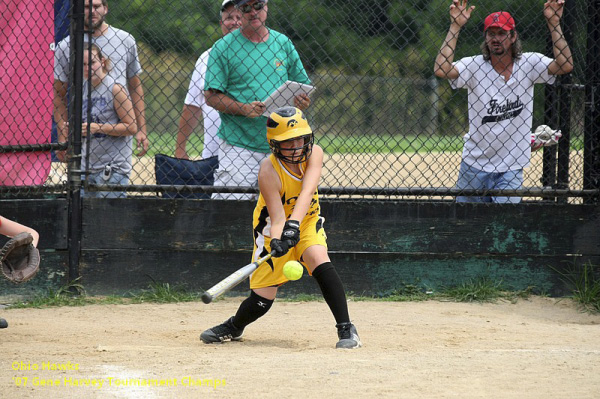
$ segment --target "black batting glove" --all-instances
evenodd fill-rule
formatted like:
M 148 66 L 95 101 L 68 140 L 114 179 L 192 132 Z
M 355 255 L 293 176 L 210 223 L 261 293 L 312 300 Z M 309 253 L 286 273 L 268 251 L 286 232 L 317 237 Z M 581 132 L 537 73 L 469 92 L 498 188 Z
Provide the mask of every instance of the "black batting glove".
M 288 241 L 282 241 L 278 239 L 274 238 L 270 241 L 271 250 L 274 251 L 273 257 L 281 257 L 288 253 L 290 246 Z
M 282 234 L 281 239 L 285 241 L 289 241 L 290 247 L 294 246 L 299 243 L 300 237 L 300 222 L 293 220 L 287 220 L 284 225 Z

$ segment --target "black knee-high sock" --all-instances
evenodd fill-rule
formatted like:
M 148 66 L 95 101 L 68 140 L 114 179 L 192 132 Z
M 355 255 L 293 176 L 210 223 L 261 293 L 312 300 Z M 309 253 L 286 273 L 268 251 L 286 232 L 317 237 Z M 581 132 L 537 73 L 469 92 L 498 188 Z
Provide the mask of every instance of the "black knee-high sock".
M 242 302 L 233 320 L 233 323 L 237 328 L 242 329 L 267 313 L 271 307 L 274 301 L 261 297 L 252 290 L 250 296 Z
M 350 321 L 344 288 L 340 278 L 331 262 L 326 262 L 316 267 L 313 272 L 312 275 L 318 282 L 324 298 L 331 310 L 333 314 L 337 324 Z

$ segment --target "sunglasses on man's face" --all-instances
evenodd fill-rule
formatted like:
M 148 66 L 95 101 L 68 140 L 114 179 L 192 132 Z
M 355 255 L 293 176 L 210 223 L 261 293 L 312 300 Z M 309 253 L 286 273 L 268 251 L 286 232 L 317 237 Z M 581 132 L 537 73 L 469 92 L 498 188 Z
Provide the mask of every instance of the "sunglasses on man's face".
M 248 4 L 243 5 L 239 7 L 240 11 L 244 13 L 249 13 L 253 9 L 257 11 L 259 11 L 263 9 L 265 5 L 265 3 L 261 2 L 257 2 L 253 4 L 252 5 Z

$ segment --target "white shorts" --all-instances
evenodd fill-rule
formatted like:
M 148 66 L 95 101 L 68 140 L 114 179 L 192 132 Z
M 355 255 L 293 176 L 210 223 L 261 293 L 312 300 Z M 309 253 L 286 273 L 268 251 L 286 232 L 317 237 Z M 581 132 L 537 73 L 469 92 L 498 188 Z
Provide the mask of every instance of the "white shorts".
M 268 157 L 269 154 L 257 152 L 234 146 L 222 141 L 218 152 L 219 166 L 215 173 L 215 186 L 238 187 L 258 187 L 258 174 L 261 162 Z M 257 200 L 258 194 L 217 193 L 216 193 L 211 196 L 212 199 L 244 200 L 246 199 Z

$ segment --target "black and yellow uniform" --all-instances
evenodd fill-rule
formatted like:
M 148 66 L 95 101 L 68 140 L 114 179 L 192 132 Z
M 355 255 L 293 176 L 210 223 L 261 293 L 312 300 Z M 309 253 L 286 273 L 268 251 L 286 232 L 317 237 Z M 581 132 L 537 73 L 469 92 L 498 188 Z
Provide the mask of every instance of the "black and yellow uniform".
M 278 231 L 283 218 L 275 196 L 276 178 L 270 170 L 271 166 L 280 180 L 281 187 L 278 193 L 286 220 L 281 233 L 283 240 L 279 237 L 271 237 L 272 223 L 264 196 L 261 191 L 253 216 L 253 228 L 254 242 L 253 261 L 272 252 L 271 243 L 275 248 L 272 258 L 257 268 L 250 278 L 251 293 L 240 305 L 235 315 L 223 323 L 204 331 L 199 338 L 207 344 L 228 341 L 239 341 L 246 327 L 265 315 L 273 305 L 278 287 L 288 281 L 283 272 L 283 266 L 290 260 L 301 261 L 305 268 L 311 267 L 314 272 L 309 272 L 318 284 L 325 300 L 335 319 L 338 337 L 337 349 L 355 349 L 362 345 L 355 327 L 350 320 L 345 292 L 342 282 L 327 254 L 326 234 L 323 227 L 324 219 L 320 215 L 318 191 L 312 176 L 307 180 L 316 187 L 311 199 L 303 190 L 309 158 L 322 163 L 322 149 L 316 145 L 319 157 L 312 159 L 314 136 L 302 111 L 293 107 L 284 107 L 273 111 L 267 121 L 267 138 L 272 154 L 261 166 L 259 177 L 271 180 L 262 182 L 276 218 Z M 309 266 L 301 259 L 310 247 Z M 311 164 L 310 174 L 320 172 L 320 167 Z M 306 209 L 306 215 L 298 215 L 298 211 Z M 302 193 L 301 202 L 298 206 L 298 199 Z M 294 221 L 289 220 L 294 213 Z
M 327 248 L 326 235 L 323 227 L 324 218 L 320 216 L 320 209 L 318 191 L 315 191 L 309 209 L 300 226 L 300 242 L 283 257 L 273 258 L 258 268 L 252 275 L 250 279 L 250 289 L 280 285 L 288 281 L 283 274 L 283 266 L 287 261 L 294 260 L 301 261 L 301 256 L 308 247 L 315 245 L 321 245 Z M 281 189 L 279 193 L 287 220 L 291 216 L 297 199 L 302 189 L 303 181 L 303 175 L 307 166 L 307 162 L 300 164 L 302 176 L 292 172 L 277 158 L 272 154 L 268 157 L 281 181 Z M 254 242 L 253 261 L 270 253 L 270 239 L 271 222 L 264 196 L 260 194 L 253 216 L 253 228 Z

